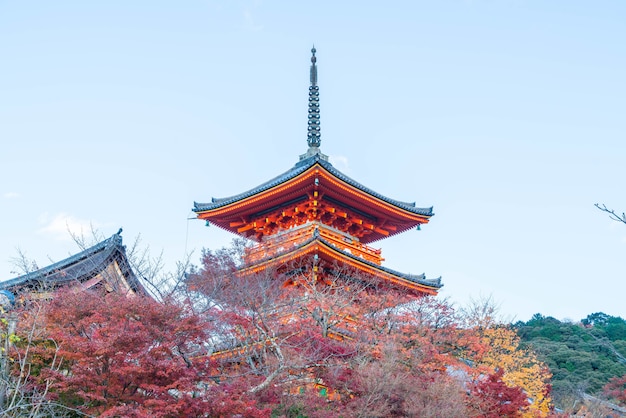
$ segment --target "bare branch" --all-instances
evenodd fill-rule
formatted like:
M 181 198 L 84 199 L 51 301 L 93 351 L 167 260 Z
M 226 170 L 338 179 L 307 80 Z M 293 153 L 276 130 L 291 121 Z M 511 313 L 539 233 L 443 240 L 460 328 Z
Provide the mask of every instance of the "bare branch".
M 69 224 L 66 224 L 67 231 L 71 238 L 74 242 L 82 251 L 92 246 L 101 241 L 105 238 L 101 232 L 90 222 L 90 231 L 87 237 L 81 227 L 80 233 L 74 232 L 70 229 Z
M 17 269 L 10 272 L 13 274 L 22 275 L 35 271 L 39 269 L 37 263 L 33 260 L 28 258 L 25 253 L 19 246 L 16 250 L 18 254 L 14 257 L 11 257 L 10 260 L 11 264 Z
M 617 214 L 614 210 L 610 209 L 604 204 L 599 205 L 601 204 L 596 203 L 595 206 L 602 211 L 608 213 L 610 219 L 626 224 L 626 213 L 622 212 L 622 214 L 621 215 Z

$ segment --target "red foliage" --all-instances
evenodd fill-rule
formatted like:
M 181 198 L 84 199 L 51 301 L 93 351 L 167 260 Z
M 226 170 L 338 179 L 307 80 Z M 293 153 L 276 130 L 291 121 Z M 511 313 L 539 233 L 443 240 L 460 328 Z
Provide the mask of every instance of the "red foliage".
M 516 417 L 527 404 L 523 391 L 505 385 L 500 371 L 470 384 L 469 366 L 458 359 L 479 358 L 486 349 L 476 331 L 459 326 L 460 320 L 447 301 L 414 296 L 346 270 L 328 273 L 321 279 L 305 266 L 297 266 L 288 277 L 268 270 L 260 274 L 238 275 L 232 250 L 203 254 L 203 269 L 189 276 L 186 289 L 201 317 L 182 307 L 145 298 L 88 293 L 59 295 L 52 303 L 49 319 L 51 336 L 58 342 L 65 362 L 50 391 L 62 402 L 91 414 L 106 416 L 239 416 L 259 417 L 277 414 L 314 417 L 353 416 L 383 417 L 394 416 L 440 417 L 445 416 Z M 469 385 L 469 397 L 464 385 Z
M 626 405 L 626 375 L 612 378 L 604 387 L 603 390 L 606 395 L 616 401 L 621 405 Z
M 528 400 L 520 387 L 509 387 L 502 381 L 503 371 L 500 370 L 479 380 L 471 387 L 471 394 L 468 400 L 469 407 L 477 412 L 478 416 L 485 418 L 516 417 L 522 416 L 523 410 L 528 407 Z
M 351 416 L 386 417 L 418 416 L 423 418 L 469 416 L 490 418 L 519 416 L 528 405 L 522 389 L 505 385 L 502 371 L 488 375 L 498 364 L 486 369 L 475 365 L 489 350 L 477 329 L 460 326 L 464 321 L 445 300 L 409 294 L 390 285 L 339 266 L 316 265 L 318 271 L 305 264 L 290 267 L 289 274 L 266 270 L 259 274 L 237 274 L 236 250 L 203 253 L 203 268 L 187 277 L 185 295 L 194 301 L 193 308 L 171 303 L 159 303 L 149 298 L 87 292 L 58 294 L 49 306 L 47 335 L 58 343 L 63 366 L 41 372 L 41 382 L 52 382 L 49 393 L 59 402 L 93 415 L 138 417 L 193 416 L 230 417 L 298 416 L 317 417 Z M 487 374 L 471 383 L 472 375 Z
M 146 297 L 85 292 L 76 294 L 67 292 L 59 295 L 52 301 L 48 316 L 50 335 L 59 345 L 64 362 L 60 372 L 56 374 L 52 390 L 61 399 L 84 411 L 105 416 L 150 416 L 195 415 L 204 408 L 204 398 L 197 384 L 207 370 L 207 357 L 193 358 L 202 353 L 202 346 L 207 334 L 206 326 L 199 318 L 172 304 L 162 304 Z

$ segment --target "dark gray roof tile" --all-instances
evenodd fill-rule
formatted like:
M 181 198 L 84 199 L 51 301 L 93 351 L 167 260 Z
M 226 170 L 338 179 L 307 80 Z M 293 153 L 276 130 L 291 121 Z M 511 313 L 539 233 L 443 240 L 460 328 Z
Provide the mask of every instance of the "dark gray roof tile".
M 121 230 L 120 232 L 97 244 L 65 259 L 51 265 L 18 277 L 0 283 L 0 289 L 8 289 L 36 283 L 44 283 L 56 286 L 75 280 L 83 281 L 95 276 L 104 270 L 113 259 L 117 259 L 122 273 L 133 290 L 144 292 L 143 288 L 129 264 L 126 256 L 125 247 L 122 243 Z
M 308 239 L 296 247 L 279 254 L 274 255 L 254 263 L 259 264 L 265 262 L 297 250 L 306 246 L 315 241 L 318 241 L 347 257 L 368 265 L 374 269 L 379 270 L 414 283 L 439 289 L 439 288 L 443 287 L 440 277 L 433 279 L 427 279 L 424 273 L 419 275 L 411 274 L 406 274 L 374 263 L 356 256 L 337 247 L 330 242 L 320 236 L 318 231 L 315 230 L 314 234 Z
M 372 190 L 352 179 L 335 168 L 327 161 L 320 157 L 320 154 L 316 154 L 308 158 L 299 161 L 294 167 L 282 174 L 254 188 L 240 194 L 224 198 L 213 198 L 210 203 L 202 203 L 194 202 L 193 212 L 200 212 L 215 209 L 238 201 L 252 196 L 272 188 L 298 176 L 314 165 L 319 164 L 334 176 L 369 195 L 377 198 L 400 208 L 419 215 L 429 216 L 433 216 L 433 208 L 422 208 L 416 207 L 415 203 L 404 202 L 389 198 L 378 193 Z

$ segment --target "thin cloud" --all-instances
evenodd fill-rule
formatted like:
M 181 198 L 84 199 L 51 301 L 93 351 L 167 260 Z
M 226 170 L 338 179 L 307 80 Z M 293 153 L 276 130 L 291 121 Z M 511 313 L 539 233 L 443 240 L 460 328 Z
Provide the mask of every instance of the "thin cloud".
M 20 194 L 16 192 L 6 192 L 8 193 L 4 193 L 3 196 L 6 199 L 14 199 L 20 197 Z
M 53 235 L 56 239 L 66 241 L 72 239 L 72 236 L 82 236 L 87 235 L 101 227 L 103 225 L 87 220 L 79 219 L 65 213 L 56 214 L 51 220 L 47 213 L 40 215 L 39 222 L 46 225 L 39 230 L 41 233 Z
M 348 158 L 344 156 L 338 155 L 330 155 L 329 158 L 331 164 L 340 171 L 345 172 L 343 173 L 349 174 L 351 170 L 350 170 Z
M 251 7 L 245 7 L 243 10 L 243 16 L 245 24 L 245 27 L 247 30 L 255 32 L 263 30 L 263 25 L 257 24 L 253 15 Z M 253 7 L 255 8 L 258 6 L 259 2 L 255 2 Z

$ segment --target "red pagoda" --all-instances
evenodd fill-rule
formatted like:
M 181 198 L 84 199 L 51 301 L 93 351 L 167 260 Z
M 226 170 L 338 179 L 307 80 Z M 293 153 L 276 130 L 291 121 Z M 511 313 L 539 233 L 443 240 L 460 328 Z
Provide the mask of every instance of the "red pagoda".
M 331 264 L 337 263 L 413 293 L 435 295 L 442 286 L 440 278 L 428 279 L 423 275 L 405 274 L 382 266 L 381 250 L 372 248 L 368 244 L 428 223 L 433 213 L 432 208 L 418 208 L 415 204 L 398 201 L 384 196 L 360 184 L 334 168 L 321 151 L 319 93 L 317 81 L 316 51 L 313 47 L 311 60 L 308 119 L 308 150 L 290 170 L 246 192 L 230 197 L 212 199 L 210 203 L 194 203 L 194 211 L 199 219 L 254 241 L 254 245 L 246 252 L 241 273 L 261 271 L 270 267 L 287 266 L 309 257 Z

